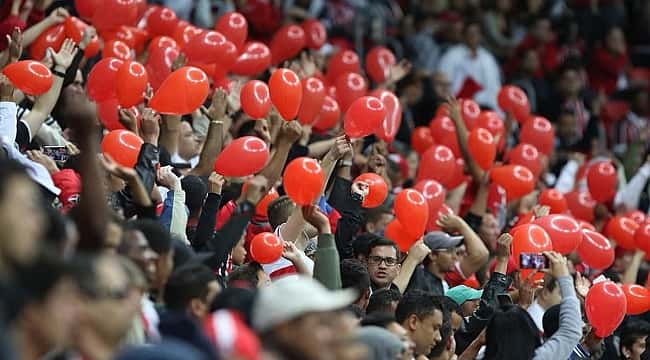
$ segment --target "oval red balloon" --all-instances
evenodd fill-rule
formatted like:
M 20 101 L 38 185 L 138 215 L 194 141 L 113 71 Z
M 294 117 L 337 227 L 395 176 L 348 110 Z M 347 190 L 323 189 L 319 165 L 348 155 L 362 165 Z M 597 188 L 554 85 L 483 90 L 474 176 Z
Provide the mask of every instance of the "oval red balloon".
M 623 216 L 615 216 L 607 222 L 604 233 L 610 238 L 616 241 L 617 245 L 624 249 L 631 250 L 635 249 L 634 235 L 639 226 L 634 220 Z
M 346 135 L 352 138 L 360 138 L 372 134 L 381 124 L 385 116 L 385 108 L 382 102 L 377 98 L 369 96 L 365 96 L 354 101 L 347 111 L 344 118 L 344 128 Z
M 613 264 L 614 260 L 614 249 L 608 239 L 599 233 L 591 230 L 583 229 L 582 232 L 583 238 L 578 247 L 577 252 L 583 262 L 592 268 L 601 270 L 607 268 Z
M 335 82 L 336 94 L 336 98 L 343 111 L 346 111 L 353 102 L 367 93 L 367 84 L 364 78 L 359 73 L 345 73 L 338 77 Z
M 424 197 L 427 200 L 429 212 L 429 218 L 437 214 L 444 203 L 446 194 L 444 187 L 438 182 L 434 180 L 422 180 L 417 183 L 414 187 L 414 189 L 420 192 Z
M 578 222 L 569 216 L 556 214 L 542 217 L 535 220 L 534 223 L 542 227 L 550 237 L 553 245 L 553 250 L 565 255 L 575 250 L 582 239 L 581 228 Z
M 362 182 L 368 185 L 368 195 L 363 199 L 362 206 L 365 208 L 373 208 L 377 207 L 382 204 L 385 200 L 387 196 L 388 192 L 388 188 L 386 183 L 384 179 L 379 175 L 374 173 L 364 173 L 355 178 L 353 183 Z
M 597 203 L 593 200 L 591 196 L 588 192 L 583 192 L 573 191 L 566 194 L 565 195 L 569 209 L 571 213 L 574 217 L 578 219 L 583 220 L 589 223 L 593 221 L 594 217 L 594 209 Z
M 462 119 L 468 130 L 473 130 L 476 126 L 476 124 L 481 113 L 480 106 L 474 101 L 470 99 L 461 99 L 460 102 Z
M 274 33 L 273 37 L 271 40 L 270 47 L 273 64 L 278 64 L 297 55 L 305 46 L 306 42 L 305 33 L 303 29 L 299 26 L 294 24 L 284 26 Z
M 120 59 L 126 61 L 131 60 L 135 58 L 135 56 L 131 49 L 124 42 L 117 40 L 106 41 L 102 53 L 102 58 L 115 58 Z
M 342 50 L 331 56 L 329 60 L 327 67 L 327 79 L 330 84 L 336 81 L 337 78 L 341 75 L 348 72 L 357 73 L 361 71 L 359 58 L 355 52 L 350 50 Z
M 327 40 L 327 33 L 325 28 L 319 20 L 313 19 L 307 19 L 301 25 L 305 33 L 306 39 L 306 45 L 308 48 L 318 50 L 324 45 Z
M 444 186 L 448 188 L 449 181 L 453 178 L 456 168 L 456 160 L 452 152 L 448 147 L 441 145 L 434 145 L 427 150 L 421 157 L 418 170 L 417 181 L 426 180 L 435 180 L 439 182 Z
M 450 148 L 454 154 L 455 157 L 461 157 L 460 148 L 457 141 L 456 128 L 452 119 L 445 115 L 444 115 L 433 118 L 429 125 L 430 130 L 434 140 L 438 144 L 444 145 Z
M 568 211 L 568 206 L 567 201 L 562 193 L 557 190 L 553 189 L 546 189 L 541 192 L 539 199 L 539 204 L 549 206 L 551 214 L 560 214 L 564 213 Z
M 285 169 L 283 177 L 283 184 L 286 194 L 298 205 L 302 206 L 309 205 L 315 202 L 318 198 L 324 185 L 325 179 L 325 175 L 323 170 L 318 161 L 314 159 L 305 157 L 301 157 L 291 161 Z
M 98 3 L 94 14 L 92 23 L 95 28 L 100 32 L 114 29 L 122 25 L 134 26 L 137 20 L 138 12 L 137 4 L 135 0 L 103 0 Z
M 587 318 L 593 329 L 595 335 L 600 338 L 605 338 L 612 334 L 616 328 L 620 325 L 624 318 L 627 308 L 627 303 L 625 295 L 621 288 L 612 281 L 606 280 L 593 285 L 588 291 L 585 301 L 585 310 Z
M 283 241 L 271 232 L 262 232 L 254 236 L 250 244 L 250 255 L 252 259 L 261 264 L 267 264 L 274 263 L 282 257 L 283 248 L 284 246 Z
M 40 95 L 48 91 L 51 87 L 53 83 L 53 78 L 50 69 L 40 62 L 31 60 L 23 60 L 8 65 L 3 68 L 3 74 L 10 80 L 14 87 L 20 90 L 27 95 Z
M 191 38 L 188 43 L 184 46 L 182 51 L 186 54 L 188 61 L 207 64 L 217 63 L 224 74 L 230 69 L 237 59 L 238 52 L 236 47 L 232 42 L 228 41 L 224 35 L 216 31 L 205 31 L 198 35 Z
M 595 201 L 604 203 L 613 199 L 616 194 L 617 186 L 617 176 L 616 169 L 610 161 L 599 161 L 590 165 L 587 172 L 587 186 L 592 197 Z
M 240 95 L 241 109 L 248 115 L 254 119 L 264 118 L 270 110 L 271 106 L 271 100 L 268 86 L 264 82 L 257 80 L 250 80 L 241 88 Z
M 116 79 L 116 93 L 120 106 L 125 107 L 130 107 L 142 103 L 148 82 L 148 75 L 146 70 L 143 65 L 135 61 L 130 61 L 124 63 L 117 72 Z
M 94 101 L 102 102 L 116 97 L 116 82 L 117 72 L 124 63 L 122 60 L 114 58 L 105 58 L 94 65 L 88 76 L 87 83 L 88 98 Z
M 421 193 L 414 189 L 406 189 L 398 193 L 394 201 L 394 209 L 396 217 L 405 228 L 407 233 L 412 237 L 418 238 L 422 236 L 426 227 L 429 216 L 427 201 Z
M 52 48 L 55 52 L 59 51 L 65 38 L 65 30 L 63 24 L 59 24 L 51 27 L 46 30 L 38 36 L 30 46 L 30 53 L 32 58 L 37 59 L 43 59 L 46 54 L 47 48 Z
M 650 222 L 647 222 L 639 226 L 639 227 L 635 232 L 634 237 L 634 241 L 637 248 L 643 251 L 647 254 L 650 253 Z
M 487 170 L 492 167 L 494 161 L 496 156 L 496 144 L 492 135 L 488 130 L 481 128 L 476 128 L 471 131 L 467 139 L 467 144 L 469 153 L 474 159 L 479 167 L 485 170 Z
M 239 49 L 242 49 L 248 34 L 248 24 L 246 18 L 241 14 L 237 12 L 226 12 L 219 20 L 215 26 L 215 30 L 222 34 Z
M 429 128 L 424 126 L 419 126 L 414 129 L 411 135 L 411 145 L 416 152 L 421 155 L 434 144 L 434 141 Z
M 179 22 L 179 21 L 175 13 L 172 9 L 165 7 L 158 7 L 151 12 L 147 19 L 147 28 L 151 35 L 165 35 L 169 36 L 173 35 L 175 29 Z
M 153 96 L 149 104 L 151 108 L 162 114 L 172 114 L 181 115 L 191 113 L 200 107 L 208 96 L 209 86 L 207 75 L 201 70 L 194 67 L 187 66 L 179 69 L 170 74 Z
M 530 114 L 530 105 L 526 93 L 517 86 L 509 85 L 505 85 L 500 90 L 497 97 L 497 101 L 500 108 L 505 112 L 511 112 L 519 123 L 522 123 L 527 120 Z
M 340 119 L 341 111 L 336 100 L 329 96 L 325 96 L 322 108 L 320 113 L 314 123 L 313 128 L 318 131 L 325 131 L 330 129 L 337 125 Z
M 388 223 L 384 231 L 384 236 L 389 239 L 395 242 L 398 246 L 401 252 L 408 252 L 412 245 L 417 241 L 417 237 L 410 236 L 404 227 L 397 218 Z
M 524 166 L 514 165 L 505 165 L 507 166 L 495 167 L 490 172 L 490 177 L 493 182 L 505 189 L 508 200 L 514 200 L 530 193 L 534 189 L 535 183 L 535 179 L 531 171 Z
M 542 168 L 542 160 L 540 154 L 535 146 L 528 144 L 524 143 L 520 143 L 508 152 L 507 157 L 509 163 L 515 165 L 519 165 L 527 167 L 533 174 L 536 178 L 540 175 Z
M 520 253 L 533 253 L 538 254 L 543 252 L 552 250 L 552 242 L 550 237 L 542 227 L 536 224 L 529 223 L 519 226 L 513 236 L 512 247 L 512 255 L 518 267 L 521 268 L 520 259 Z
M 505 131 L 503 122 L 499 115 L 493 111 L 481 111 L 476 121 L 476 126 L 484 128 L 490 131 L 493 136 L 502 136 Z
M 302 85 L 298 76 L 291 70 L 283 68 L 279 68 L 273 72 L 269 80 L 269 84 L 271 100 L 273 104 L 278 111 L 282 118 L 288 121 L 292 120 L 297 116 L 303 96 Z
M 376 136 L 387 143 L 391 143 L 395 137 L 400 127 L 402 118 L 402 108 L 399 99 L 391 92 L 387 90 L 377 89 L 370 94 L 370 95 L 378 98 L 384 105 L 386 111 L 386 115 L 383 120 L 380 127 L 375 132 Z
M 325 87 L 320 79 L 314 77 L 304 78 L 301 82 L 303 91 L 302 101 L 298 113 L 298 119 L 302 125 L 309 125 L 313 123 L 321 111 L 324 103 L 326 94 Z
M 241 177 L 254 174 L 261 170 L 267 163 L 269 156 L 269 150 L 267 144 L 259 138 L 254 136 L 244 136 L 234 140 L 227 146 L 223 150 L 216 159 L 214 165 L 215 172 L 224 176 L 231 177 Z
M 115 130 L 110 132 L 102 139 L 101 148 L 103 153 L 109 155 L 120 165 L 131 168 L 135 166 L 143 141 L 142 139 L 132 132 L 125 130 Z
M 633 284 L 624 284 L 621 288 L 625 295 L 627 304 L 626 313 L 630 315 L 638 315 L 650 310 L 650 291 L 644 287 L 639 285 Z
M 268 47 L 262 43 L 258 42 L 250 42 L 245 44 L 243 50 L 232 67 L 231 70 L 233 74 L 248 76 L 254 76 L 266 70 L 271 64 L 271 53 Z
M 646 222 L 646 217 L 644 213 L 638 210 L 634 210 L 626 213 L 625 216 L 630 218 L 640 225 Z
M 397 63 L 394 54 L 388 48 L 381 46 L 374 46 L 367 54 L 365 60 L 366 71 L 369 77 L 376 83 L 383 83 L 390 75 L 391 67 Z
M 537 148 L 537 150 L 546 155 L 549 155 L 553 149 L 555 136 L 554 130 L 550 122 L 546 118 L 535 116 L 525 122 L 520 131 L 520 142 L 531 144 Z

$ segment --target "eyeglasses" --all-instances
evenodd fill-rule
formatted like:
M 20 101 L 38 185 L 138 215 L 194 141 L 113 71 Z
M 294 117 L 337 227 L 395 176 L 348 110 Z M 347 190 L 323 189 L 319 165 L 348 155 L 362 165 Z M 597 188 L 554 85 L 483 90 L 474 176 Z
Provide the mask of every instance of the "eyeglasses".
M 372 265 L 379 265 L 383 262 L 384 262 L 386 266 L 394 266 L 397 264 L 398 260 L 397 258 L 391 257 L 372 256 L 368 256 L 368 263 Z

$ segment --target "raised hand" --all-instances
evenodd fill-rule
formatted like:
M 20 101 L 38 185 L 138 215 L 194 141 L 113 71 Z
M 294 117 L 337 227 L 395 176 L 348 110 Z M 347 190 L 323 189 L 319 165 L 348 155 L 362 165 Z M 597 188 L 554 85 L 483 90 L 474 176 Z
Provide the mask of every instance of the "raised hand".
M 54 25 L 59 24 L 64 22 L 66 18 L 70 16 L 69 12 L 64 8 L 60 7 L 56 9 L 47 17 L 47 21 L 51 24 L 49 25 Z
M 138 175 L 135 169 L 127 167 L 120 165 L 113 160 L 111 156 L 107 154 L 103 154 L 100 158 L 100 162 L 105 171 L 112 175 L 117 177 L 127 182 L 137 179 Z
M 334 160 L 338 160 L 350 156 L 350 158 L 353 150 L 352 146 L 345 135 L 341 135 L 336 138 L 334 146 L 330 150 L 328 154 Z
M 28 150 L 26 153 L 27 157 L 31 160 L 42 165 L 47 169 L 50 174 L 53 174 L 59 171 L 55 161 L 49 157 L 39 150 Z
M 228 95 L 225 90 L 221 88 L 217 88 L 214 93 L 209 110 L 208 108 L 207 113 L 211 121 L 219 120 L 225 116 L 228 104 L 227 99 Z
M 459 216 L 455 214 L 449 214 L 440 216 L 436 223 L 440 228 L 447 232 L 451 232 L 458 231 L 466 224 L 464 220 Z
M 0 74 L 0 101 L 4 101 L 13 102 L 14 100 L 13 96 L 15 88 L 8 78 L 3 74 Z
M 178 189 L 179 184 L 180 186 L 180 181 L 178 177 L 173 173 L 171 166 L 165 166 L 158 169 L 157 174 L 157 179 L 160 184 L 173 191 Z
M 48 52 L 53 62 L 56 67 L 60 67 L 60 70 L 66 71 L 71 64 L 74 57 L 78 51 L 76 47 L 74 42 L 70 38 L 66 38 L 63 43 L 60 50 L 55 53 L 48 47 Z
M 498 237 L 497 241 L 496 252 L 496 256 L 499 260 L 503 260 L 508 261 L 510 254 L 510 249 L 513 239 L 511 235 L 507 233 L 503 233 Z
M 304 220 L 313 226 L 318 230 L 319 234 L 331 233 L 331 229 L 330 225 L 329 220 L 325 214 L 315 205 L 308 205 L 302 207 L 302 212 Z
M 15 27 L 12 32 L 11 35 L 7 35 L 7 46 L 9 53 L 9 63 L 17 62 L 20 58 L 22 54 L 23 48 L 23 36 L 21 31 L 19 28 Z
M 79 48 L 83 50 L 85 50 L 86 46 L 94 39 L 96 38 L 97 34 L 96 30 L 93 26 L 89 26 L 84 30 L 81 41 L 79 43 Z
M 127 109 L 120 109 L 118 113 L 118 121 L 127 129 L 137 134 L 139 133 L 139 132 L 137 124 L 137 120 L 135 116 L 132 112 Z
M 208 178 L 208 192 L 211 193 L 217 194 L 221 194 L 222 189 L 223 185 L 225 182 L 225 178 L 221 175 L 215 172 L 212 172 Z
M 158 144 L 158 139 L 160 131 L 159 121 L 160 119 L 160 115 L 156 113 L 156 112 L 149 108 L 145 108 L 143 111 L 141 125 L 142 131 L 141 131 L 144 142 L 156 145 Z
M 549 262 L 549 269 L 545 269 L 545 272 L 550 273 L 555 279 L 559 279 L 560 277 L 567 276 L 570 274 L 567 263 L 567 259 L 559 253 L 552 251 L 547 251 L 542 253 L 548 258 Z

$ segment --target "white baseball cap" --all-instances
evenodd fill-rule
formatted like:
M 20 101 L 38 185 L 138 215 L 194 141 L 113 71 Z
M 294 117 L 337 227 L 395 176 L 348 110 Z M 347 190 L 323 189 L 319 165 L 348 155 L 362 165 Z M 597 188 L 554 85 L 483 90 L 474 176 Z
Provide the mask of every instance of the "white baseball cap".
M 353 303 L 358 297 L 357 291 L 353 289 L 330 291 L 318 281 L 308 276 L 298 275 L 277 280 L 268 287 L 259 290 L 253 305 L 252 314 L 252 326 L 259 332 L 264 332 L 279 324 L 292 320 L 308 313 L 333 311 L 341 309 Z

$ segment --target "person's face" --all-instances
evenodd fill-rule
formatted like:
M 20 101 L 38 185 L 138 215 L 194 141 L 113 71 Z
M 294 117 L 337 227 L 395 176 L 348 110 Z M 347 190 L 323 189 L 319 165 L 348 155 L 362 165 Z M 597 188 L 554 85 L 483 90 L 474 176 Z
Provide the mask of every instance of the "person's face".
M 436 99 L 443 100 L 448 98 L 451 94 L 451 84 L 446 74 L 441 72 L 437 72 L 432 75 L 432 85 L 434 94 Z
M 426 355 L 430 353 L 433 348 L 441 339 L 440 329 L 443 323 L 443 313 L 439 310 L 435 310 L 433 314 L 426 316 L 421 319 L 415 315 L 411 315 L 407 320 L 411 338 L 415 344 L 415 351 L 416 355 Z
M 80 327 L 82 331 L 92 330 L 106 343 L 118 346 L 130 328 L 134 319 L 140 308 L 141 292 L 130 287 L 127 276 L 120 263 L 114 258 L 101 258 L 96 265 L 96 269 L 98 281 L 97 287 L 98 293 L 96 297 L 87 299 L 82 309 L 83 313 L 81 322 L 91 329 Z
M 470 316 L 479 305 L 480 301 L 480 299 L 471 299 L 473 300 L 468 300 L 464 302 L 461 306 L 461 310 L 463 314 L 463 316 Z M 458 316 L 455 312 L 454 315 Z
M 81 71 L 82 70 L 77 70 L 73 83 L 67 86 L 64 90 L 65 93 L 69 95 L 73 95 L 77 96 L 81 95 L 85 96 L 83 79 L 83 75 Z
M 236 246 L 233 248 L 232 253 L 232 260 L 233 264 L 237 265 L 241 265 L 244 263 L 247 253 L 246 249 L 245 248 L 245 239 L 243 234 Z
M 335 348 L 337 337 L 336 333 L 331 325 L 334 316 L 333 312 L 325 312 L 323 313 L 312 313 L 304 315 L 287 323 L 281 324 L 273 330 L 273 335 L 277 343 L 282 347 L 291 348 L 296 356 L 302 359 L 309 360 L 331 359 L 335 358 L 334 352 L 330 350 Z M 311 334 L 306 338 L 304 334 Z
M 565 113 L 560 116 L 558 120 L 557 131 L 558 137 L 565 140 L 569 140 L 572 139 L 578 135 L 576 117 L 571 114 Z
M 539 68 L 540 64 L 539 57 L 537 52 L 533 50 L 527 51 L 524 55 L 522 63 L 522 70 L 529 74 L 535 74 Z
M 580 78 L 580 74 L 574 70 L 568 70 L 562 75 L 560 84 L 561 90 L 566 96 L 577 96 L 582 88 L 582 82 Z
M 465 38 L 466 44 L 469 48 L 474 49 L 478 48 L 482 39 L 481 32 L 480 28 L 478 24 L 470 24 L 465 31 Z
M 398 255 L 396 249 L 391 246 L 377 246 L 372 249 L 367 260 L 368 271 L 372 282 L 376 286 L 380 288 L 388 288 L 399 273 L 400 267 L 397 263 L 398 259 Z
M 158 258 L 156 262 L 156 285 L 158 289 L 163 289 L 173 269 L 174 265 L 173 257 L 174 253 L 174 249 L 170 249 L 170 251 L 164 254 L 159 254 Z
M 499 234 L 499 229 L 497 220 L 495 216 L 489 213 L 483 215 L 481 224 L 479 228 L 479 236 L 488 247 L 490 249 L 496 249 L 496 241 Z
M 188 122 L 184 121 L 181 123 L 179 135 L 178 152 L 179 156 L 184 159 L 189 159 L 199 154 L 201 146 L 201 142 L 194 134 L 191 126 Z
M 266 272 L 262 270 L 258 270 L 257 275 L 258 275 L 258 279 L 257 288 L 261 288 L 268 287 L 271 283 L 272 282 L 270 277 Z
M 550 21 L 547 19 L 540 19 L 535 25 L 532 30 L 532 34 L 536 40 L 542 43 L 546 43 L 552 40 L 552 34 Z
M 611 51 L 619 53 L 623 53 L 626 49 L 626 45 L 625 38 L 624 34 L 620 28 L 613 28 L 609 33 L 606 39 L 606 47 Z
M 270 144 L 271 140 L 271 136 L 270 131 L 267 120 L 265 119 L 261 119 L 255 121 L 254 131 L 256 136 L 263 140 L 268 145 Z
M 366 223 L 366 227 L 367 231 L 376 234 L 384 233 L 383 232 L 388 224 L 393 218 L 392 214 L 386 213 L 388 214 L 381 214 L 381 215 L 378 220 L 374 222 L 370 222 Z
M 126 241 L 129 243 L 127 252 L 125 255 L 137 265 L 138 265 L 145 275 L 149 284 L 155 284 L 157 277 L 157 264 L 158 256 L 149 246 L 146 238 L 142 232 L 138 230 L 130 230 L 126 232 Z
M 46 219 L 42 210 L 39 191 L 36 185 L 26 176 L 14 176 L 6 182 L 7 189 L 0 201 L 0 228 L 3 232 L 0 236 L 0 256 L 13 263 L 22 264 L 29 264 L 37 253 L 46 223 Z
M 206 298 L 193 300 L 191 308 L 192 315 L 197 319 L 202 320 L 210 313 L 210 307 L 212 303 L 221 290 L 221 286 L 219 285 L 218 281 L 214 280 L 207 284 L 207 293 L 205 297 Z
M 453 270 L 455 264 L 458 260 L 458 250 L 459 249 L 455 248 L 450 249 L 440 250 L 432 252 L 431 256 L 433 261 L 441 272 L 449 272 Z
M 641 355 L 645 352 L 647 336 L 638 337 L 633 344 L 631 348 L 624 347 L 622 350 L 625 359 L 637 360 L 641 360 Z
M 404 350 L 402 354 L 402 360 L 408 360 L 413 359 L 415 350 L 415 343 L 411 339 L 406 329 L 397 322 L 391 322 L 385 329 L 389 331 L 398 337 L 402 342 Z

